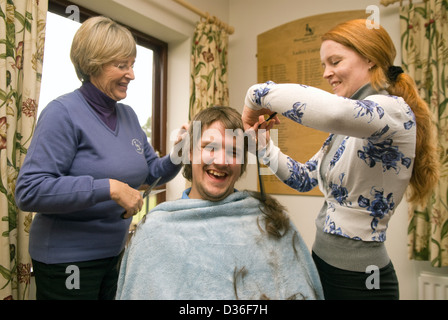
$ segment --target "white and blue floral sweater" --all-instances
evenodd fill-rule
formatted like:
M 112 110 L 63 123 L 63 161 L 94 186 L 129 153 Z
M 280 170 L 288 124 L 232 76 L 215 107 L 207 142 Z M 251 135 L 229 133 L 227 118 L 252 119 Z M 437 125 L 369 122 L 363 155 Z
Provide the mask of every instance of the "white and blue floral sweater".
M 248 91 L 245 100 L 246 106 L 253 109 L 269 108 L 302 125 L 331 133 L 321 149 L 306 163 L 300 163 L 282 153 L 271 141 L 267 149 L 259 154 L 264 163 L 275 169 L 276 176 L 290 187 L 305 193 L 318 185 L 324 196 L 326 204 L 326 214 L 323 231 L 328 234 L 339 235 L 349 239 L 378 242 L 385 242 L 388 222 L 403 197 L 412 173 L 415 154 L 416 126 L 414 115 L 412 111 L 402 98 L 380 94 L 370 95 L 361 100 L 350 99 L 334 95 L 319 89 L 298 84 L 277 84 L 269 82 L 252 86 Z M 343 135 L 342 141 L 333 154 L 328 154 L 335 135 Z M 325 157 L 326 168 L 320 168 Z

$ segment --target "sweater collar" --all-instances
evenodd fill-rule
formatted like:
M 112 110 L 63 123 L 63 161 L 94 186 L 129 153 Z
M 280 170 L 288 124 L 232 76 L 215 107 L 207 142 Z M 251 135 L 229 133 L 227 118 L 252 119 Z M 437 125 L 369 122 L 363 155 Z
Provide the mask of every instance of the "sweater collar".
M 378 91 L 373 88 L 370 83 L 368 83 L 357 90 L 350 98 L 351 99 L 356 100 L 360 100 L 365 98 L 370 95 L 381 94 L 388 94 L 387 91 L 383 90 Z
M 94 110 L 98 114 L 101 119 L 110 129 L 115 130 L 117 118 L 116 113 L 116 108 L 117 102 L 108 96 L 96 87 L 90 82 L 84 82 L 82 86 L 80 87 L 80 91 L 88 103 Z

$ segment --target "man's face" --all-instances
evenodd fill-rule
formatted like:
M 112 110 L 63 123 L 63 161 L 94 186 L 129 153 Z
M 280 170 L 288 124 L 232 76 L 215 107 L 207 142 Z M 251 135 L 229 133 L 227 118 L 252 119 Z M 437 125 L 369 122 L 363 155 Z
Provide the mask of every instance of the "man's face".
M 226 134 L 223 124 L 219 121 L 215 121 L 210 125 L 203 128 L 201 139 L 193 145 L 193 149 L 196 148 L 190 156 L 192 160 L 192 185 L 189 197 L 192 199 L 200 199 L 214 201 L 219 201 L 224 199 L 229 195 L 234 192 L 234 186 L 241 174 L 242 165 L 240 160 L 237 160 L 239 155 L 243 154 L 243 145 L 239 146 L 235 137 L 231 132 Z

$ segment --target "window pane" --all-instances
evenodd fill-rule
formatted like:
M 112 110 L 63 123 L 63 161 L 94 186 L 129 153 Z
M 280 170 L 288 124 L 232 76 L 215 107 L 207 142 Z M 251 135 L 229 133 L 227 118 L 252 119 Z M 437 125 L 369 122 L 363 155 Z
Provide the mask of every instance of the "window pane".
M 152 92 L 153 70 L 153 51 L 147 48 L 137 45 L 137 55 L 134 70 L 135 78 L 129 85 L 127 93 L 127 97 L 120 102 L 131 106 L 138 116 L 141 127 L 143 128 L 147 135 L 149 143 L 151 142 L 150 137 L 152 106 Z
M 74 67 L 70 59 L 70 53 L 71 43 L 74 35 L 80 26 L 80 23 L 49 12 L 48 11 L 47 18 L 45 46 L 41 88 L 39 103 L 39 113 L 50 102 L 59 96 L 73 91 L 79 87 L 81 83 L 77 77 Z

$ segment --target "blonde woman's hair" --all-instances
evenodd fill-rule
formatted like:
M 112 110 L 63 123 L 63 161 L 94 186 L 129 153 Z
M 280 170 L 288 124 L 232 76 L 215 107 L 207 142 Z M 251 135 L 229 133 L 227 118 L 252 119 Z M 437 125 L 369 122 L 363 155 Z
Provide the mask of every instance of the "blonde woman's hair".
M 86 81 L 90 80 L 90 76 L 95 76 L 100 74 L 103 65 L 117 60 L 121 60 L 136 57 L 136 42 L 131 32 L 127 29 L 109 18 L 100 16 L 90 18 L 83 23 L 75 35 L 72 43 L 70 57 L 75 68 L 78 78 L 82 81 Z
M 439 179 L 439 157 L 437 143 L 437 133 L 433 120 L 433 116 L 426 102 L 420 97 L 414 80 L 408 75 L 403 73 L 390 77 L 390 70 L 394 69 L 393 64 L 396 54 L 396 49 L 387 31 L 382 27 L 369 29 L 366 25 L 366 19 L 358 19 L 341 23 L 323 35 L 321 41 L 332 40 L 353 50 L 374 63 L 370 71 L 370 83 L 377 90 L 385 89 L 392 95 L 401 96 L 414 112 L 417 124 L 416 145 L 414 165 L 408 193 L 408 202 L 424 205 L 432 193 Z

